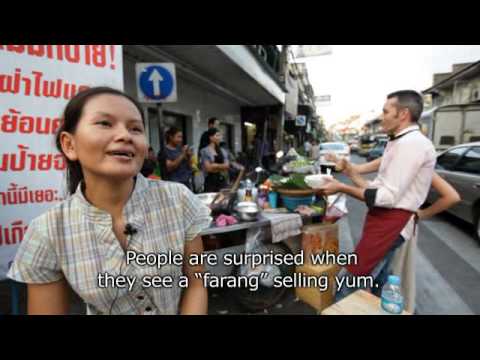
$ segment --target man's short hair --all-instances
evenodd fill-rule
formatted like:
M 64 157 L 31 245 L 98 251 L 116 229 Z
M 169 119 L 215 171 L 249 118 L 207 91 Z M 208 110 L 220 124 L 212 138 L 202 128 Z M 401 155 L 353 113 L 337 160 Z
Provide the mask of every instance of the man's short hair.
M 403 108 L 407 108 L 411 114 L 411 118 L 412 122 L 417 122 L 420 118 L 423 111 L 423 99 L 421 95 L 417 92 L 412 90 L 403 90 L 397 91 L 392 93 L 387 96 L 387 99 L 397 98 L 398 102 L 397 109 L 399 110 Z
M 212 117 L 208 119 L 208 125 L 211 126 L 215 124 L 215 123 L 218 119 L 216 117 Z

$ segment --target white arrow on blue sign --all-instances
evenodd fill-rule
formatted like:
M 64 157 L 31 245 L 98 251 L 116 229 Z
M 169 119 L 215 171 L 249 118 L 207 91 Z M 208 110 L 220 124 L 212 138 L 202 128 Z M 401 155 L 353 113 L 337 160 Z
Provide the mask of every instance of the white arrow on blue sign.
M 173 63 L 136 63 L 136 76 L 138 100 L 141 102 L 152 103 L 158 103 L 177 102 L 177 92 L 175 66 Z

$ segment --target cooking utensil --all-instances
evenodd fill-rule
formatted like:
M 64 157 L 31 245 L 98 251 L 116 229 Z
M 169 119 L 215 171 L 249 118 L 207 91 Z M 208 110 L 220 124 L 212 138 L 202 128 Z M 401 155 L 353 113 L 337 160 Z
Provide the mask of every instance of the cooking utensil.
M 236 206 L 235 210 L 242 221 L 256 221 L 260 212 L 260 208 L 258 206 L 255 202 L 241 202 Z
M 197 197 L 204 205 L 209 206 L 217 199 L 219 193 L 205 193 L 201 194 L 198 194 L 196 195 Z

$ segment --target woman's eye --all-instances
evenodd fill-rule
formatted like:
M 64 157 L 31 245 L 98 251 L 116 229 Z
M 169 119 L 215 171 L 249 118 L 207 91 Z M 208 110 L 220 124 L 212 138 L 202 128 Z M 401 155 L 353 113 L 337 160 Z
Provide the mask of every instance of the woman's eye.
M 138 133 L 143 133 L 143 129 L 138 127 L 136 127 L 131 130 Z
M 103 121 L 99 121 L 95 124 L 98 124 L 104 126 L 110 126 L 110 122 L 105 120 L 101 120 Z

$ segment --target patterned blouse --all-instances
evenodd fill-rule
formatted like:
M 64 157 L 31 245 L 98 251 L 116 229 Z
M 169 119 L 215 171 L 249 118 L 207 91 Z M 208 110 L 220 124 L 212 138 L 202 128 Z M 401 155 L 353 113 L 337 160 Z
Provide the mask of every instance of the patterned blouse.
M 75 194 L 32 221 L 19 248 L 13 264 L 6 276 L 19 282 L 37 284 L 51 283 L 65 278 L 74 291 L 86 302 L 88 314 L 178 314 L 182 290 L 177 281 L 182 274 L 182 265 L 148 266 L 140 266 L 134 262 L 126 263 L 126 255 L 114 233 L 110 214 L 91 205 L 85 198 L 79 184 Z M 185 241 L 190 241 L 211 224 L 210 210 L 204 205 L 182 184 L 146 179 L 139 173 L 133 192 L 124 209 L 125 222 L 137 231 L 128 237 L 128 249 L 145 255 L 149 254 L 184 253 Z M 132 288 L 99 287 L 97 275 L 105 273 L 115 276 L 122 274 L 136 279 Z M 163 276 L 169 275 L 174 279 L 172 287 L 142 287 L 144 276 Z

